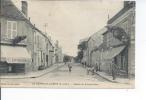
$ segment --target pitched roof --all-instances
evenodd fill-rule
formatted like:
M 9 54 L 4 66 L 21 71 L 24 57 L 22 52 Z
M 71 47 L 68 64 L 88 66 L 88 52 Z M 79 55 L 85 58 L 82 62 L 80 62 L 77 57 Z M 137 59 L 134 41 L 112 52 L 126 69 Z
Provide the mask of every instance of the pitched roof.
M 2 0 L 1 3 L 2 1 L 1 11 L 0 15 L 6 17 L 16 19 L 23 20 L 27 19 L 23 13 L 15 6 L 11 0 Z
M 128 1 L 129 2 L 130 2 L 128 5 L 123 8 L 114 16 L 110 19 L 109 19 L 107 23 L 110 24 L 113 22 L 123 14 L 129 10 L 130 9 L 134 7 L 135 7 L 135 1 L 130 1 L 132 2 Z
M 34 26 L 24 14 L 17 8 L 11 0 L 2 0 L 1 3 L 2 1 L 2 6 L 0 12 L 1 10 L 0 15 L 1 16 L 3 16 L 8 18 L 12 18 L 18 20 L 23 20 L 27 23 L 34 29 L 36 30 L 46 38 L 47 38 L 47 39 L 52 46 L 53 46 L 51 42 L 45 34 L 43 34 L 43 32 Z
M 87 42 L 90 37 L 82 39 L 79 41 L 79 45 L 80 44 L 84 42 Z

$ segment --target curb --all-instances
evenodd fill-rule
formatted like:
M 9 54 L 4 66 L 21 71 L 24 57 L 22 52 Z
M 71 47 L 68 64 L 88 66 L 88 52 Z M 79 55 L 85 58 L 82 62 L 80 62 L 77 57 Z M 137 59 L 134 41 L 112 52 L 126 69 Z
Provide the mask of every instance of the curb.
M 114 80 L 110 80 L 109 78 L 107 78 L 96 72 L 93 72 L 102 78 L 110 82 L 115 83 L 120 83 Z
M 58 67 L 57 67 L 53 69 L 49 71 L 48 71 L 45 73 L 39 74 L 41 75 L 31 76 L 27 76 L 16 78 L 12 77 L 14 78 L 0 78 L 1 79 L 22 79 L 33 78 L 37 78 L 45 75 L 57 69 Z M 58 66 L 60 67 L 64 66 L 62 65 Z

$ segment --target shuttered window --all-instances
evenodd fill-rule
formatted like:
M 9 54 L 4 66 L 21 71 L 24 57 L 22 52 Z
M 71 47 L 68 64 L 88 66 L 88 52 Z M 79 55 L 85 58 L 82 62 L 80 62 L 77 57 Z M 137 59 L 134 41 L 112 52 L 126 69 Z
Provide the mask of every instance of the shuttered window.
M 17 22 L 15 21 L 7 21 L 7 29 L 6 38 L 11 39 L 15 38 L 17 35 Z

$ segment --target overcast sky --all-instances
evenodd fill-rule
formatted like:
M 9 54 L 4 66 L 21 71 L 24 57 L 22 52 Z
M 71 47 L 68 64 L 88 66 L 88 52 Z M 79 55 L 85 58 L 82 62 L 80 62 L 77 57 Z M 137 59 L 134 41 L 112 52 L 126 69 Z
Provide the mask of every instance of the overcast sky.
M 47 23 L 47 28 L 46 28 L 48 35 L 50 35 L 51 36 L 53 40 L 58 40 L 63 50 L 63 53 L 70 54 L 68 55 L 76 56 L 78 49 L 77 51 L 77 46 L 79 42 L 79 40 L 90 36 L 94 33 L 101 29 L 104 25 L 105 27 L 108 17 L 108 13 L 110 18 L 118 12 L 123 6 L 123 5 L 122 1 L 116 0 L 113 1 L 109 0 L 104 1 L 100 0 L 88 0 L 82 1 L 84 0 L 68 1 L 58 1 L 40 0 L 27 0 L 28 2 L 28 16 L 31 17 L 31 20 L 40 30 L 45 31 L 44 24 Z M 17 7 L 21 9 L 21 5 L 20 0 L 13 0 Z

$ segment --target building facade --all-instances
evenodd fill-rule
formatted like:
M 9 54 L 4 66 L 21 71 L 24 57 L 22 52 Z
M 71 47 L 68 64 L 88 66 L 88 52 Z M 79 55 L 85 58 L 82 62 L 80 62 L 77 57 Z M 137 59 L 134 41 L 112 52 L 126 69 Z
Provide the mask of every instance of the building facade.
M 53 53 L 51 52 L 54 52 L 54 48 L 52 44 L 50 39 L 41 31 L 39 29 L 35 28 L 34 37 L 34 57 L 33 55 L 34 60 L 33 60 L 34 62 L 33 63 L 34 65 L 32 66 L 35 66 L 34 70 L 38 70 L 45 69 L 53 64 Z
M 0 16 L 1 24 L 1 35 L 0 48 L 1 52 L 0 57 L 0 72 L 3 73 L 26 73 L 31 71 L 35 71 L 39 69 L 44 69 L 49 66 L 51 65 L 51 59 L 53 59 L 48 57 L 52 57 L 50 51 L 53 52 L 53 47 L 50 41 L 46 35 L 45 35 L 30 22 L 30 20 L 27 15 L 27 6 L 28 6 L 26 1 L 22 1 L 22 11 L 21 11 L 15 6 L 11 0 L 2 0 L 1 2 L 2 4 Z
M 112 18 L 108 20 L 107 24 L 108 25 L 96 33 L 89 37 L 89 38 L 86 43 L 87 43 L 87 47 L 84 51 L 83 49 L 83 58 L 82 60 L 87 62 L 87 66 L 93 67 L 97 65 L 95 64 L 100 61 L 100 71 L 102 71 L 108 73 L 110 76 L 112 72 L 111 64 L 113 61 L 116 66 L 117 72 L 117 76 L 129 77 L 129 78 L 134 76 L 135 74 L 135 2 L 133 1 L 124 1 L 124 7 L 116 14 Z
M 87 65 L 90 66 L 95 66 L 98 60 L 99 62 L 100 58 L 100 55 L 98 51 L 96 50 L 103 42 L 103 38 L 101 34 L 105 31 L 106 31 L 106 28 L 105 27 L 103 28 L 97 32 L 92 35 L 91 36 L 88 40 L 87 43 L 87 56 L 88 54 L 87 59 Z
M 113 17 L 108 21 L 108 25 L 107 26 L 109 30 L 107 33 L 103 34 L 104 36 L 104 41 L 106 44 L 107 48 L 111 48 L 112 49 L 108 49 L 111 51 L 111 55 L 112 53 L 113 52 L 118 54 L 114 54 L 113 57 L 114 60 L 119 69 L 119 74 L 121 75 L 125 75 L 126 77 L 130 77 L 135 75 L 135 2 L 133 1 L 124 1 L 124 5 L 123 9 L 122 9 Z

